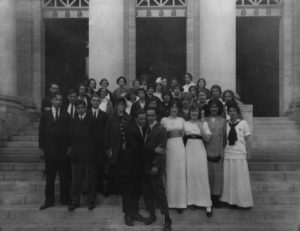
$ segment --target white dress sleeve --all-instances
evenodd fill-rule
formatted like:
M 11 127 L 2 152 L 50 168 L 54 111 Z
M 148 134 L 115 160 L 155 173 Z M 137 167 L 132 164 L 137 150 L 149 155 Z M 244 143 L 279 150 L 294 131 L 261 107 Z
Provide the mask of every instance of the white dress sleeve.
M 244 137 L 250 136 L 251 135 L 248 123 L 246 123 L 248 122 L 244 120 L 243 122 L 245 123 L 243 123 L 244 127 Z

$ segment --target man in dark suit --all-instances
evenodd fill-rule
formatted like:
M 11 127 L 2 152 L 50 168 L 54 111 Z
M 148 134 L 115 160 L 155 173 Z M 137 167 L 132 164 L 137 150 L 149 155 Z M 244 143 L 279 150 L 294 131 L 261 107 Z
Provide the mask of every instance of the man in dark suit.
M 71 148 L 70 153 L 72 173 L 71 198 L 71 203 L 69 207 L 69 211 L 73 211 L 80 206 L 80 198 L 84 177 L 86 180 L 87 186 L 86 190 L 88 207 L 89 210 L 93 210 L 95 208 L 96 196 L 96 158 L 92 132 L 93 122 L 91 117 L 87 113 L 87 107 L 85 101 L 79 100 L 76 103 L 77 114 L 70 124 L 70 134 Z
M 169 215 L 168 206 L 163 179 L 163 175 L 165 163 L 165 151 L 167 139 L 167 133 L 165 129 L 156 121 L 156 113 L 155 108 L 148 107 L 146 111 L 146 115 L 148 124 L 148 131 L 145 142 L 143 150 L 143 161 L 144 173 L 142 182 L 143 184 L 143 194 L 146 207 L 150 214 L 148 221 L 144 224 L 148 225 L 156 220 L 154 204 L 154 200 L 156 200 L 160 208 L 162 214 L 165 215 L 165 220 L 164 231 L 170 231 L 172 221 Z
M 93 143 L 95 150 L 96 160 L 97 182 L 97 188 L 105 193 L 106 193 L 107 189 L 107 185 L 103 182 L 104 180 L 104 170 L 106 158 L 105 141 L 105 132 L 108 116 L 108 114 L 104 112 L 99 109 L 100 101 L 100 96 L 98 95 L 93 95 L 91 98 L 90 105 L 91 103 L 92 108 L 88 110 L 88 113 L 92 119 L 92 131 Z
M 144 222 L 148 221 L 139 214 L 139 208 L 138 204 L 142 193 L 141 179 L 142 167 L 142 153 L 146 132 L 146 112 L 140 108 L 135 114 L 135 120 L 132 124 L 128 129 L 126 133 L 126 148 L 124 152 L 121 157 L 122 181 L 122 202 L 123 212 L 125 213 L 125 217 L 124 217 L 126 225 L 130 226 L 134 226 L 133 220 Z
M 76 108 L 75 104 L 77 99 L 77 93 L 74 89 L 70 89 L 69 91 L 68 89 L 67 96 L 67 102 L 65 102 L 63 103 L 63 107 L 62 107 L 65 112 L 67 112 L 72 119 L 75 117 L 76 113 Z
M 69 118 L 67 114 L 61 110 L 62 96 L 59 94 L 54 94 L 51 98 L 51 106 L 50 110 L 44 111 L 41 115 L 39 127 L 39 147 L 41 152 L 41 156 L 45 159 L 46 185 L 45 194 L 46 198 L 44 204 L 40 208 L 41 210 L 45 209 L 54 205 L 55 195 L 55 181 L 56 173 L 59 172 L 60 182 L 60 201 L 62 205 L 67 205 L 69 201 L 70 173 L 70 169 L 69 160 L 67 154 L 67 150 L 69 145 L 68 136 L 68 122 Z
M 49 92 L 47 96 L 43 98 L 41 105 L 41 112 L 48 111 L 46 110 L 51 110 L 52 105 L 51 100 L 52 102 L 52 95 L 54 95 L 58 93 L 59 93 L 60 89 L 58 84 L 54 82 L 52 82 L 51 84 L 50 82 Z

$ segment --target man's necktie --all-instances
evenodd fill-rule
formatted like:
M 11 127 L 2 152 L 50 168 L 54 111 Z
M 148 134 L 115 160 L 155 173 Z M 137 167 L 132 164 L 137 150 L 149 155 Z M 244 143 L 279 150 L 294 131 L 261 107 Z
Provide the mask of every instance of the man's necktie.
M 71 116 L 73 119 L 74 115 L 73 116 L 74 113 L 74 106 L 75 105 L 71 104 Z
M 96 109 L 94 112 L 94 119 L 96 119 L 97 118 Z
M 56 109 L 55 116 L 55 120 L 57 123 L 58 117 L 58 109 Z

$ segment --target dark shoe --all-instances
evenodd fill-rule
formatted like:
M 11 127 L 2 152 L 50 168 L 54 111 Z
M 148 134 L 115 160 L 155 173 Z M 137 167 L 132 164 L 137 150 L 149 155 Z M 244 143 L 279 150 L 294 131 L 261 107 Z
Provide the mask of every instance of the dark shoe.
M 68 200 L 61 200 L 60 204 L 63 206 L 68 206 L 70 203 L 70 201 Z
M 206 208 L 206 215 L 208 218 L 212 217 L 213 214 L 212 209 L 212 207 L 210 211 L 209 212 Z
M 95 208 L 95 204 L 89 204 L 88 206 L 88 210 L 91 211 Z
M 46 209 L 53 206 L 55 204 L 52 202 L 45 202 L 45 203 L 41 205 L 39 209 L 42 210 Z
M 171 227 L 172 221 L 171 220 L 167 222 L 165 222 L 165 223 L 163 231 L 171 231 Z
M 150 214 L 150 215 L 146 222 L 145 221 L 145 225 L 149 225 L 156 221 L 156 216 L 154 214 Z
M 149 220 L 141 215 L 141 214 L 138 213 L 133 216 L 133 220 L 139 221 L 142 222 L 146 222 Z
M 71 212 L 75 211 L 75 209 L 79 207 L 79 204 L 71 203 L 69 206 L 68 210 Z
M 125 213 L 124 221 L 125 219 L 125 224 L 128 226 L 134 226 L 133 220 L 132 219 L 130 215 L 126 214 Z
M 183 209 L 181 208 L 177 208 L 179 209 L 176 209 L 178 214 L 182 214 L 183 213 Z
M 192 210 L 196 210 L 198 208 L 194 205 L 191 205 L 190 208 Z

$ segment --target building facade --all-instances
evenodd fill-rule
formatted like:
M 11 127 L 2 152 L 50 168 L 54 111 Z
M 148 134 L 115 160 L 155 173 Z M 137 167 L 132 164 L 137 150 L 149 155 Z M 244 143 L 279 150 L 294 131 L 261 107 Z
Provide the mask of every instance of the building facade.
M 238 93 L 244 103 L 254 105 L 254 116 L 283 116 L 292 104 L 297 106 L 299 101 L 300 79 L 300 1 L 296 0 L 1 0 L 0 7 L 1 14 L 0 63 L 1 70 L 0 87 L 0 103 L 1 141 L 13 134 L 29 122 L 39 109 L 41 100 L 46 93 L 47 84 L 52 81 L 57 81 L 66 89 L 89 77 L 98 81 L 102 78 L 108 78 L 112 89 L 116 86 L 115 79 L 123 74 L 131 81 L 144 74 L 156 76 L 163 75 L 180 79 L 185 72 L 191 72 L 195 78 L 204 77 L 209 85 L 218 84 L 224 89 L 232 89 Z M 252 107 L 244 109 L 252 113 Z

